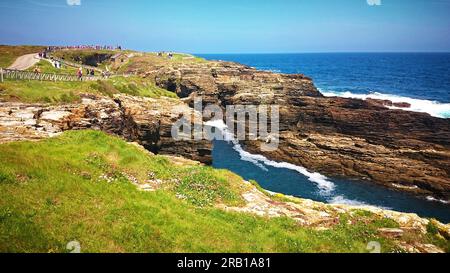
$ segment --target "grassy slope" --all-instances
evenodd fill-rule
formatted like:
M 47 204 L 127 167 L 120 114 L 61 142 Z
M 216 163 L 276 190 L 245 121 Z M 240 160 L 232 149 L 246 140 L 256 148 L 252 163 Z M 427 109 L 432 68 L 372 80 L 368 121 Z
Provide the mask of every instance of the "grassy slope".
M 235 205 L 241 204 L 240 194 L 242 190 L 241 179 L 228 171 L 215 170 L 208 167 L 181 167 L 172 165 L 165 158 L 149 155 L 143 151 L 117 138 L 93 131 L 67 132 L 60 137 L 39 142 L 20 142 L 0 145 L 0 246 L 0 252 L 65 252 L 66 244 L 73 240 L 80 241 L 83 252 L 348 252 L 366 252 L 367 242 L 374 240 L 382 242 L 384 252 L 394 250 L 392 242 L 376 236 L 376 228 L 382 226 L 394 226 L 391 222 L 359 216 L 360 221 L 350 225 L 346 224 L 350 216 L 341 214 L 341 223 L 331 230 L 319 231 L 299 226 L 289 218 L 267 219 L 245 214 L 229 213 L 213 208 L 213 204 L 219 202 Z M 154 173 L 156 177 L 164 180 L 181 179 L 156 192 L 141 192 L 125 178 L 133 176 L 140 181 L 145 181 L 149 173 Z M 186 196 L 184 200 L 176 199 L 176 195 Z
M 45 49 L 45 47 L 41 46 L 14 46 L 0 45 L 0 67 L 6 68 L 8 67 L 19 57 L 26 54 L 36 53 L 41 51 Z
M 121 77 L 115 77 L 105 81 L 91 82 L 51 82 L 29 81 L 6 81 L 0 84 L 0 100 L 5 101 L 38 102 L 57 104 L 62 103 L 77 102 L 80 98 L 80 94 L 97 94 L 111 96 L 114 94 L 122 93 L 137 96 L 157 98 L 162 96 L 176 98 L 175 94 L 166 90 L 156 87 L 152 82 L 136 77 L 125 78 Z
M 42 60 L 27 70 L 30 71 L 34 71 L 36 67 L 40 69 L 42 73 L 52 73 L 61 74 L 78 75 L 76 74 L 78 70 L 77 68 L 71 67 L 63 65 L 61 69 L 55 68 L 50 62 L 43 60 Z
M 206 62 L 206 60 L 202 58 L 197 57 L 187 54 L 182 54 L 178 53 L 174 54 L 172 59 L 168 59 L 167 55 L 159 56 L 155 53 L 142 53 L 126 60 L 125 62 L 118 65 L 111 66 L 113 70 L 119 73 L 127 73 L 138 70 L 143 71 L 147 70 L 150 67 L 167 66 L 172 64 L 189 63 L 199 63 Z

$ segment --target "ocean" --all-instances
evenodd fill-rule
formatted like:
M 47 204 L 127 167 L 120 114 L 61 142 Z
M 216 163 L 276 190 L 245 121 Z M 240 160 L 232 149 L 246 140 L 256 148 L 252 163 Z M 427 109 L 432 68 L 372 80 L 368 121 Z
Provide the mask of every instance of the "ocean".
M 315 53 L 313 54 L 237 54 L 203 55 L 198 56 L 211 60 L 219 60 L 232 61 L 248 65 L 261 70 L 291 74 L 300 73 L 312 78 L 317 88 L 326 96 L 339 96 L 343 97 L 388 99 L 397 102 L 407 102 L 411 104 L 414 111 L 426 112 L 437 117 L 450 118 L 450 53 Z
M 206 59 L 239 62 L 263 70 L 281 73 L 301 73 L 313 78 L 315 85 L 325 96 L 338 96 L 364 99 L 369 98 L 388 99 L 395 102 L 407 102 L 412 105 L 410 110 L 428 113 L 439 118 L 450 118 L 450 53 L 320 53 L 315 54 L 196 54 Z M 421 199 L 409 194 L 395 191 L 368 182 L 329 178 L 317 173 L 310 172 L 302 167 L 282 162 L 274 162 L 260 155 L 253 155 L 243 150 L 238 144 L 231 142 L 215 141 L 213 152 L 213 167 L 232 170 L 247 180 L 254 180 L 267 190 L 328 203 L 363 205 L 370 205 L 398 211 L 416 213 L 424 217 L 432 217 L 444 222 L 450 222 L 450 205 L 434 200 Z

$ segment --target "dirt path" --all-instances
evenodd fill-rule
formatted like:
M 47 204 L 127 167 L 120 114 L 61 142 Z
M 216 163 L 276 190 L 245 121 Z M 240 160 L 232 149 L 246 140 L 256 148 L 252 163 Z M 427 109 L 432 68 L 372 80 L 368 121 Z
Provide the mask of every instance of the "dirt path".
M 37 57 L 36 59 L 37 53 L 31 53 L 33 54 L 29 54 L 18 57 L 16 60 L 8 69 L 25 70 L 31 67 L 36 64 L 39 60 Z

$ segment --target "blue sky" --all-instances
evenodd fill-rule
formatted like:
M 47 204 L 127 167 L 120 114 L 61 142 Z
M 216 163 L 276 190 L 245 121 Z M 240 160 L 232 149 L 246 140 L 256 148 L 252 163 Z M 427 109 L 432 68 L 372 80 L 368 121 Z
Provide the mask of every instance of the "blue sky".
M 120 44 L 127 48 L 150 51 L 168 50 L 196 53 L 245 53 L 296 52 L 395 51 L 450 51 L 450 0 L 228 0 L 224 1 L 206 0 L 0 0 L 0 44 L 62 44 Z M 369 5 L 367 1 L 376 3 L 381 1 L 381 5 Z

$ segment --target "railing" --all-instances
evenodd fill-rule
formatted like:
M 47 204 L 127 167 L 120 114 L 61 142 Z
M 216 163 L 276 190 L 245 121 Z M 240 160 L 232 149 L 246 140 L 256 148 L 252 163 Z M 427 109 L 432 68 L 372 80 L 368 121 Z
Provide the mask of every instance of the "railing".
M 4 79 L 21 80 L 28 80 L 51 81 L 80 81 L 80 79 L 77 75 L 60 74 L 44 73 L 40 73 L 34 72 L 0 68 L 0 82 L 4 82 Z M 95 81 L 105 78 L 97 76 L 92 76 L 83 76 L 81 79 L 83 81 Z

